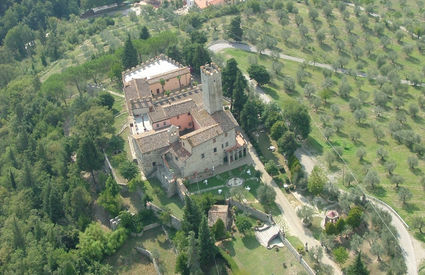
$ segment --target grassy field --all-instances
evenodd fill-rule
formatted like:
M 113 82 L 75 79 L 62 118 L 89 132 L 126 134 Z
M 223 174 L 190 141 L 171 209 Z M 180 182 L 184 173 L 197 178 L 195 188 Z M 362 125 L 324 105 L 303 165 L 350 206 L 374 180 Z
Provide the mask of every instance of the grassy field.
M 296 261 L 295 257 L 291 254 L 287 248 L 281 248 L 277 251 L 274 249 L 268 250 L 259 244 L 254 235 L 249 235 L 244 237 L 238 233 L 236 233 L 233 241 L 227 241 L 223 242 L 224 249 L 228 251 L 230 256 L 235 260 L 241 270 L 243 270 L 248 274 L 298 274 L 304 271 L 303 267 Z
M 113 268 L 113 274 L 154 274 L 155 270 L 151 261 L 144 256 L 135 251 L 135 247 L 142 247 L 153 253 L 156 251 L 159 255 L 160 266 L 164 269 L 164 274 L 174 274 L 176 256 L 172 249 L 171 243 L 167 240 L 165 235 L 162 230 L 154 229 L 145 232 L 142 237 L 130 237 L 122 247 L 112 256 L 106 260 Z
M 390 136 L 389 125 L 394 119 L 396 112 L 404 113 L 406 118 L 405 129 L 412 128 L 417 135 L 425 136 L 425 130 L 422 125 L 424 113 L 421 109 L 415 119 L 407 114 L 407 105 L 417 102 L 417 99 L 423 92 L 410 86 L 402 99 L 404 105 L 397 112 L 391 102 L 387 103 L 381 118 L 377 118 L 374 112 L 373 92 L 377 89 L 377 85 L 362 79 L 347 76 L 343 79 L 341 75 L 336 74 L 331 77 L 335 84 L 331 91 L 331 96 L 315 111 L 310 103 L 303 95 L 303 88 L 297 83 L 295 91 L 286 92 L 284 88 L 284 77 L 288 76 L 295 79 L 296 72 L 299 68 L 300 64 L 288 61 L 282 61 L 285 65 L 283 72 L 285 76 L 275 75 L 270 84 L 265 86 L 271 97 L 282 107 L 290 98 L 300 100 L 309 106 L 312 119 L 312 132 L 308 141 L 309 147 L 317 153 L 320 159 L 327 152 L 331 151 L 333 146 L 342 148 L 342 156 L 361 183 L 367 168 L 371 167 L 378 172 L 380 183 L 375 189 L 367 188 L 368 192 L 383 200 L 396 209 L 407 222 L 411 223 L 412 215 L 425 215 L 425 202 L 423 198 L 423 191 L 420 183 L 425 167 L 425 162 L 421 158 L 416 169 L 412 170 L 408 168 L 407 157 L 416 155 L 404 145 L 398 143 Z M 379 147 L 385 148 L 388 153 L 387 161 L 391 160 L 396 162 L 397 166 L 394 173 L 403 177 L 405 181 L 401 186 L 407 187 L 413 195 L 412 199 L 405 205 L 399 200 L 397 190 L 391 182 L 385 167 L 385 163 L 378 159 L 376 152 Z M 360 124 L 356 120 L 349 106 L 349 99 L 342 99 L 337 92 L 342 81 L 348 82 L 352 88 L 350 98 L 356 97 L 361 93 L 368 95 L 362 107 L 367 117 Z M 249 61 L 254 56 L 258 58 L 258 63 L 263 65 L 270 70 L 272 62 L 271 58 L 234 49 L 227 49 L 222 52 L 222 56 L 226 59 L 234 57 L 242 70 L 246 71 L 249 65 Z M 319 85 L 325 80 L 321 70 L 308 67 L 304 70 L 310 74 L 306 81 L 316 86 L 319 92 Z M 332 122 L 336 119 L 342 119 L 344 123 L 342 129 L 330 137 L 328 143 L 322 134 L 323 129 L 327 127 L 333 127 Z M 385 136 L 378 142 L 374 135 L 372 127 L 374 123 L 383 130 Z M 335 162 L 330 169 L 331 173 L 341 174 L 342 162 Z M 361 147 L 365 149 L 367 153 L 363 161 L 359 161 L 356 152 Z M 361 135 L 358 141 L 353 142 L 349 135 L 353 132 L 357 132 Z M 338 115 L 334 114 L 330 107 L 333 103 L 338 106 L 340 111 Z M 347 188 L 340 183 L 340 188 Z
M 171 210 L 172 214 L 181 219 L 183 216 L 183 211 L 184 203 L 176 196 L 170 197 L 172 198 L 167 198 L 165 191 L 162 188 L 160 183 L 158 179 L 154 178 L 150 178 L 146 183 L 146 191 L 153 199 L 153 203 L 163 208 L 168 208 Z

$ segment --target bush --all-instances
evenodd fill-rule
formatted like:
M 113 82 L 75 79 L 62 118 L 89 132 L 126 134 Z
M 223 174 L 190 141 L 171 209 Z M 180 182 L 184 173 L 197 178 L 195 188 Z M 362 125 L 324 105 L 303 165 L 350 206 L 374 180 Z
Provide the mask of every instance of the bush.
M 129 181 L 134 178 L 135 178 L 138 173 L 138 168 L 133 162 L 126 160 L 119 165 L 119 171 L 123 177 Z
M 276 164 L 273 160 L 269 160 L 266 164 L 265 166 L 265 170 L 271 175 L 273 176 L 278 174 L 278 168 Z
M 348 258 L 348 253 L 346 249 L 344 247 L 340 246 L 341 247 L 335 248 L 332 252 L 334 257 L 337 262 L 342 265 L 343 264 L 345 263 Z
M 261 86 L 270 82 L 270 76 L 265 67 L 261 65 L 253 64 L 248 68 L 248 73 L 250 78 L 256 80 L 259 85 Z
M 361 224 L 363 211 L 360 207 L 356 206 L 351 209 L 350 210 L 348 216 L 346 220 L 347 224 L 349 224 L 352 228 L 356 228 L 357 227 Z
M 325 231 L 327 235 L 332 235 L 337 234 L 337 229 L 334 223 L 330 222 L 326 223 L 325 227 Z
M 105 191 L 101 193 L 97 201 L 100 205 L 106 209 L 113 217 L 117 216 L 120 211 L 122 207 L 120 197 L 119 195 L 114 195 L 110 192 L 106 190 Z
M 244 235 L 250 231 L 252 227 L 252 224 L 248 217 L 247 217 L 244 215 L 237 215 L 235 223 L 237 228 L 238 228 L 239 232 L 240 232 Z

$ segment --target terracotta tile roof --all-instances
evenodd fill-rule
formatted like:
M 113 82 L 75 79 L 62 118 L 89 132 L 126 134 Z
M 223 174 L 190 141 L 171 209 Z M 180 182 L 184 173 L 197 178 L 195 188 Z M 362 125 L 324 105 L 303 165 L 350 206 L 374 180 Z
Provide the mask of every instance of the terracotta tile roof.
M 215 122 L 215 123 L 219 124 L 224 132 L 227 132 L 239 126 L 236 120 L 229 110 L 224 110 L 222 111 L 217 112 L 213 114 L 212 113 L 212 117 Z
M 192 116 L 195 121 L 202 127 L 206 127 L 217 124 L 217 123 L 205 109 L 200 109 L 195 112 L 192 112 Z
M 222 134 L 223 134 L 223 129 L 222 131 L 221 127 L 217 124 L 206 127 L 203 127 L 199 129 L 187 134 L 183 136 L 181 136 L 181 139 L 187 139 L 191 145 L 193 147 L 197 146 L 209 140 Z
M 137 135 L 134 136 L 134 137 L 141 152 L 142 153 L 146 153 L 154 151 L 169 146 L 169 141 L 167 129 L 163 129 L 165 130 L 147 132 Z
M 228 222 L 228 209 L 229 209 L 228 205 L 213 205 L 208 212 L 208 224 L 210 227 L 214 225 L 217 221 L 218 219 L 222 219 L 222 220 L 226 226 Z
M 186 113 L 190 112 L 197 107 L 194 101 L 190 98 L 180 101 L 162 106 L 160 106 L 156 107 L 154 112 L 150 112 L 149 115 L 153 123 L 154 123 L 180 115 Z
M 171 144 L 171 149 L 170 149 L 174 154 L 175 155 L 180 159 L 178 160 L 184 160 L 188 159 L 191 155 L 182 145 L 180 142 L 175 142 Z
M 124 86 L 124 90 L 126 98 L 126 100 L 134 99 L 139 98 L 150 97 L 151 95 L 148 83 L 143 79 L 133 79 L 133 80 L 129 82 Z
M 192 110 L 197 107 L 195 103 L 192 99 L 188 99 L 172 104 L 163 107 L 165 113 L 168 118 L 174 117 L 178 115 L 190 112 Z

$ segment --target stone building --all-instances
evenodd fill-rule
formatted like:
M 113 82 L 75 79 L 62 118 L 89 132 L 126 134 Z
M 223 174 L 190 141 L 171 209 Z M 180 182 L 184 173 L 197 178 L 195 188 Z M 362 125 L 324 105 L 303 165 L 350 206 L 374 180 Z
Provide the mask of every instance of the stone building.
M 131 99 L 140 98 L 147 98 L 161 96 L 167 91 L 170 92 L 189 86 L 191 79 L 190 69 L 164 55 L 159 56 L 149 60 L 137 66 L 127 70 L 122 73 L 122 80 L 127 102 Z M 165 81 L 162 84 L 161 81 Z
M 220 218 L 222 220 L 227 230 L 229 230 L 231 226 L 232 222 L 231 217 L 229 210 L 229 205 L 225 204 L 227 205 L 213 205 L 208 212 L 208 226 L 212 227 Z
M 174 90 L 170 93 L 157 95 L 151 91 L 151 86 L 142 83 L 138 86 L 139 79 L 135 77 L 130 80 L 137 88 L 126 88 L 129 73 L 123 75 L 125 97 L 130 116 L 130 127 L 132 134 L 130 140 L 135 153 L 135 158 L 146 176 L 155 174 L 171 196 L 178 188 L 176 182 L 177 178 L 192 179 L 202 174 L 207 173 L 222 165 L 230 164 L 247 155 L 246 140 L 238 130 L 239 125 L 229 110 L 223 110 L 222 100 L 221 73 L 219 67 L 212 63 L 201 67 L 201 85 Z M 139 75 L 149 79 L 144 73 Z

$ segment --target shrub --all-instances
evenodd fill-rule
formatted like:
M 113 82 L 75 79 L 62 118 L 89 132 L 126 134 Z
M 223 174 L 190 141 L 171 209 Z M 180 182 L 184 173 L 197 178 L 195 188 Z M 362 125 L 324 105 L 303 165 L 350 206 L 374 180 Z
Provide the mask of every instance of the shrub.
M 346 221 L 351 227 L 355 228 L 359 226 L 362 220 L 362 217 L 363 211 L 360 207 L 356 206 L 351 209 L 350 210 L 347 218 Z
M 278 168 L 276 164 L 273 160 L 269 160 L 266 164 L 265 166 L 265 170 L 271 175 L 273 176 L 278 174 Z
M 238 228 L 239 232 L 240 232 L 244 235 L 250 231 L 252 227 L 252 224 L 250 220 L 244 215 L 237 215 L 235 223 L 237 228 Z
M 138 173 L 138 167 L 132 162 L 127 160 L 127 161 L 122 162 L 119 166 L 119 171 L 123 177 L 127 179 L 129 181 L 134 178 L 135 178 Z
M 334 223 L 330 222 L 328 222 L 325 226 L 325 231 L 327 235 L 333 235 L 337 233 L 337 229 Z
M 334 257 L 337 262 L 342 265 L 343 264 L 345 263 L 348 258 L 348 253 L 346 249 L 344 247 L 340 246 L 341 247 L 335 248 L 332 252 Z

